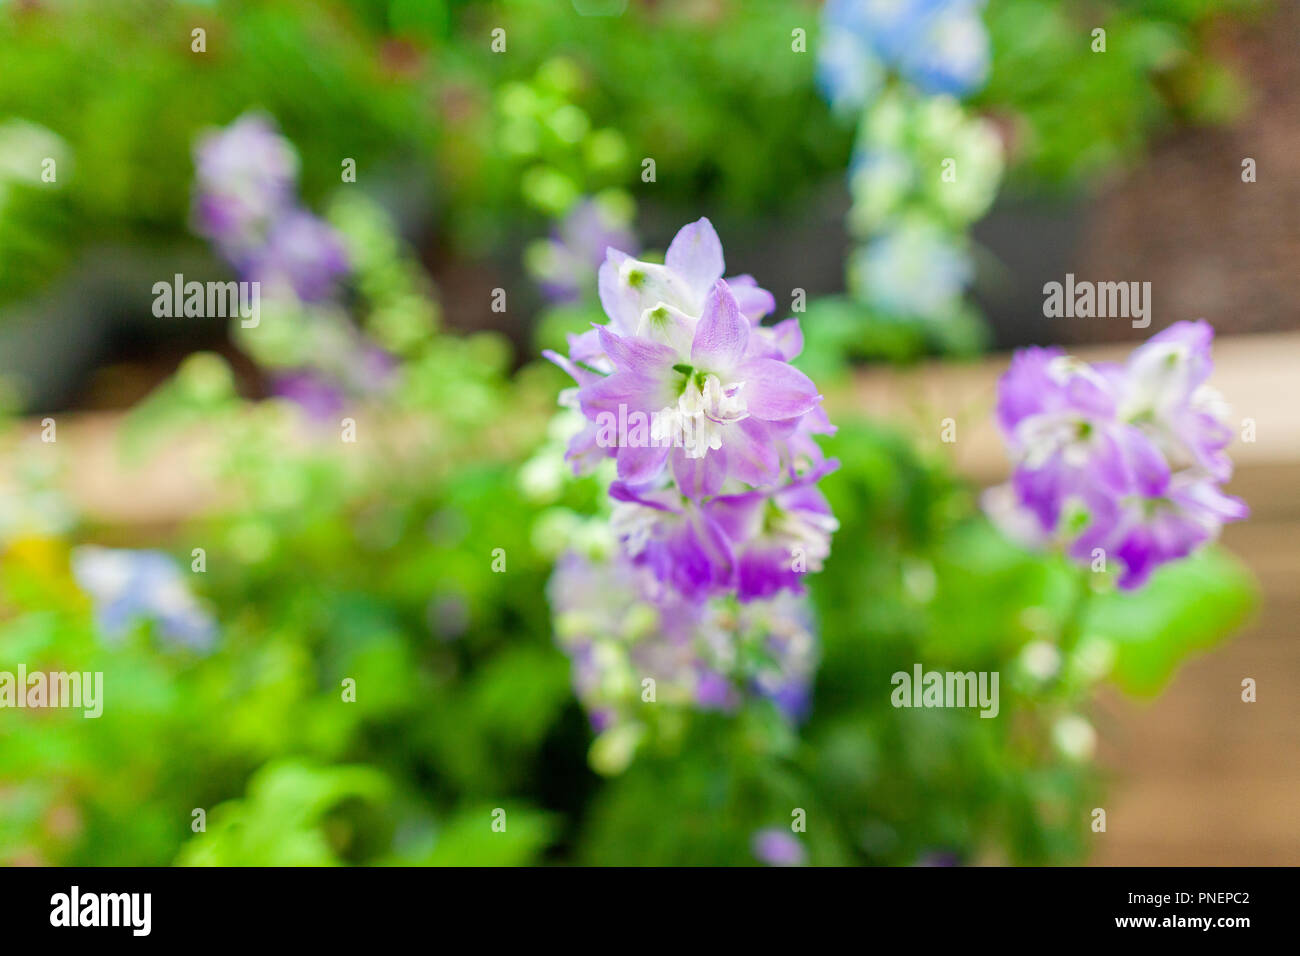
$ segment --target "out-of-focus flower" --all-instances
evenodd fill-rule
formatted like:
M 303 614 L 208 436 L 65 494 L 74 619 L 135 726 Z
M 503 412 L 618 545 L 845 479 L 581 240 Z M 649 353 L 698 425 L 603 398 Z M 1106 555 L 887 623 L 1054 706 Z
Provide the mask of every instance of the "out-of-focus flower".
M 925 221 L 910 220 L 895 229 L 879 235 L 857 251 L 850 266 L 850 281 L 860 298 L 886 317 L 931 319 L 945 317 L 957 308 L 973 273 L 969 257 L 950 234 Z
M 332 421 L 345 406 L 346 397 L 342 389 L 329 378 L 311 369 L 302 369 L 275 377 L 272 389 L 273 394 L 295 403 L 310 420 L 317 422 Z
M 909 216 L 922 216 L 948 229 L 963 228 L 986 212 L 995 196 L 1003 168 L 1002 141 L 993 123 L 967 113 L 956 100 L 947 96 L 924 97 L 894 89 L 884 93 L 864 112 L 850 168 L 850 186 L 854 200 L 848 222 L 855 235 L 866 237 L 888 229 Z
M 1052 726 L 1051 734 L 1053 743 L 1059 752 L 1068 759 L 1081 763 L 1090 760 L 1095 752 L 1097 738 L 1095 729 L 1087 719 L 1077 714 L 1066 714 L 1058 719 Z
M 816 80 L 819 89 L 837 113 L 850 113 L 860 108 L 873 97 L 885 82 L 885 69 L 883 63 L 871 53 L 870 48 L 856 32 L 843 27 L 833 19 L 834 4 L 827 4 L 823 32 L 816 65 Z
M 1022 648 L 1018 660 L 1021 670 L 1034 681 L 1045 682 L 1052 679 L 1060 671 L 1062 659 L 1060 649 L 1054 644 L 1045 640 L 1035 640 L 1028 643 Z
M 571 550 L 560 558 L 548 588 L 558 642 L 572 660 L 574 688 L 599 732 L 648 719 L 643 708 L 662 706 L 732 711 L 746 699 L 767 699 L 790 721 L 806 718 L 810 706 L 809 691 L 819 652 L 806 603 L 788 594 L 739 606 L 727 601 L 695 602 L 666 589 L 649 568 L 635 565 L 620 555 L 604 561 Z M 653 681 L 653 696 L 647 697 L 647 681 Z
M 993 123 L 970 114 L 946 91 L 933 96 L 908 85 L 892 84 L 881 90 L 862 111 L 848 180 L 854 201 L 848 215 L 849 230 L 862 244 L 849 255 L 847 280 L 854 297 L 874 320 L 941 327 L 969 313 L 963 298 L 975 275 L 964 230 L 987 211 L 994 199 L 1003 168 L 1002 141 Z
M 153 622 L 163 640 L 197 650 L 209 650 L 216 641 L 216 623 L 185 585 L 180 568 L 169 555 L 158 551 L 102 548 L 97 546 L 83 546 L 73 550 L 72 571 L 78 586 L 92 598 L 98 628 L 111 640 L 120 639 L 136 621 L 143 619 Z
M 75 511 L 57 485 L 58 468 L 50 458 L 28 450 L 14 457 L 16 464 L 9 475 L 0 475 L 0 550 L 10 540 L 26 538 L 56 538 L 68 532 L 76 523 Z M 37 440 L 34 435 L 30 440 L 34 444 Z
M 819 656 L 819 645 L 814 629 L 811 609 L 807 601 L 787 591 L 776 594 L 772 599 L 742 603 L 734 613 L 723 604 L 714 607 L 713 627 L 736 633 L 739 654 L 734 664 L 751 691 L 770 701 L 787 720 L 797 723 L 807 719 L 812 709 L 811 689 Z
M 237 264 L 264 242 L 272 223 L 294 205 L 299 161 L 292 144 L 279 133 L 273 120 L 265 114 L 250 112 L 226 127 L 203 134 L 195 150 L 196 180 L 194 215 L 196 231 L 218 245 Z
M 1154 337 L 1134 352 L 1128 363 L 1119 396 L 1119 415 L 1132 422 L 1162 451 L 1172 468 L 1197 467 L 1216 480 L 1226 480 L 1232 474 L 1232 464 L 1224 450 L 1232 438 L 1228 407 L 1219 392 L 1206 383 L 1212 370 L 1211 349 L 1214 331 L 1206 321 L 1177 323 Z
M 272 392 L 297 404 L 311 421 L 322 422 L 332 418 L 350 399 L 381 394 L 391 386 L 399 364 L 395 354 L 423 335 L 429 317 L 419 293 L 393 298 L 370 313 L 383 348 L 373 338 L 374 327 L 363 332 L 352 320 L 338 295 L 342 282 L 355 274 L 360 285 L 392 239 L 363 200 L 357 198 L 344 208 L 345 233 L 302 207 L 297 196 L 297 153 L 269 116 L 252 112 L 221 129 L 204 134 L 195 149 L 195 230 L 209 239 L 245 281 L 259 283 L 261 306 L 270 320 L 247 332 L 240 324 L 233 329 L 245 350 L 262 366 L 276 371 Z M 388 270 L 385 279 L 401 272 Z
M 824 9 L 822 47 L 818 67 L 818 81 L 826 96 L 838 110 L 859 108 L 881 84 L 881 74 L 890 69 L 924 93 L 963 96 L 980 88 L 987 79 L 990 61 L 989 38 L 980 18 L 981 0 L 829 0 Z
M 298 156 L 292 144 L 280 134 L 273 120 L 265 114 L 250 112 L 226 127 L 203 134 L 195 149 L 194 226 L 197 232 L 212 241 L 245 280 L 261 282 L 268 297 L 291 295 L 309 304 L 327 298 L 350 267 L 342 240 L 331 226 L 300 207 L 297 195 Z
M 1221 491 L 1220 484 L 1231 476 L 1232 465 L 1224 451 L 1231 438 L 1225 403 L 1206 383 L 1211 369 L 1212 326 L 1201 321 L 1176 323 L 1135 350 L 1125 365 L 1088 365 L 1054 349 L 1031 348 L 1017 353 L 999 384 L 997 416 L 1016 466 L 1010 483 L 985 493 L 985 511 L 1013 538 L 1035 546 L 1057 541 L 1079 562 L 1090 565 L 1098 554 L 1118 559 L 1122 567 L 1118 585 L 1129 590 L 1142 585 L 1158 565 L 1182 558 L 1217 536 L 1223 524 L 1247 517 L 1247 505 Z
M 762 863 L 772 866 L 790 867 L 805 865 L 807 858 L 807 853 L 802 843 L 788 830 L 779 827 L 763 828 L 752 835 L 751 848 L 754 857 Z
M 702 619 L 701 607 L 659 596 L 651 575 L 623 560 L 597 561 L 572 551 L 559 559 L 548 588 L 558 642 L 572 660 L 574 689 L 596 722 L 609 726 L 626 718 L 630 709 L 642 703 L 643 680 L 655 681 L 653 704 L 690 705 L 710 695 L 698 686 L 711 673 L 711 662 L 706 658 L 707 647 L 696 642 L 696 631 Z
M 556 302 L 570 302 L 578 299 L 584 289 L 592 288 L 597 271 L 610 247 L 633 254 L 637 251 L 636 239 L 632 231 L 629 204 L 595 199 L 584 199 L 576 205 L 559 224 L 552 236 L 531 246 L 527 254 L 527 265 L 549 300 Z
M 348 274 L 349 264 L 342 242 L 333 228 L 322 220 L 306 211 L 295 209 L 284 212 L 271 225 L 264 245 L 249 254 L 245 273 L 249 280 L 261 282 L 263 294 L 272 297 L 289 293 L 306 303 L 318 302 L 330 297 L 340 279 Z

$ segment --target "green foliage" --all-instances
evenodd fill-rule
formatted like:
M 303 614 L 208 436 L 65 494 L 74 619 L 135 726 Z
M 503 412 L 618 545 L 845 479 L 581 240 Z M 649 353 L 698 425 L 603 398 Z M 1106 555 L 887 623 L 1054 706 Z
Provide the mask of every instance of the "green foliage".
M 1116 654 L 1113 677 L 1116 684 L 1129 693 L 1154 696 L 1166 685 L 1183 658 L 1208 649 L 1241 628 L 1258 599 L 1258 590 L 1253 578 L 1239 561 L 1220 549 L 1208 549 L 1184 561 L 1163 567 L 1148 585 L 1135 594 L 1114 593 L 1096 601 L 1085 621 L 1086 632 L 1103 635 L 1114 643 Z
M 55 666 L 104 671 L 110 704 L 91 732 L 78 713 L 19 714 L 0 731 L 6 853 L 59 861 L 194 864 L 519 863 L 548 858 L 595 863 L 749 863 L 754 830 L 790 824 L 795 808 L 805 811 L 811 863 L 913 863 L 941 853 L 963 861 L 1061 862 L 1081 857 L 1097 785 L 1085 757 L 1057 741 L 1058 722 L 1085 709 L 1091 688 L 1108 673 L 1124 689 L 1155 693 L 1182 659 L 1231 633 L 1252 601 L 1249 577 L 1219 552 L 1164 570 L 1140 593 L 1079 591 L 1079 575 L 1058 559 L 1022 552 L 972 514 L 972 492 L 936 457 L 894 430 L 847 420 L 830 444 L 843 468 L 824 482 L 842 526 L 826 569 L 811 581 L 823 649 L 811 719 L 793 732 L 767 708 L 660 723 L 629 770 L 598 785 L 584 767 L 591 738 L 570 703 L 566 659 L 552 646 L 543 587 L 547 560 L 531 538 L 535 506 L 518 493 L 514 467 L 487 462 L 454 470 L 386 467 L 359 478 L 323 452 L 263 454 L 260 422 L 237 433 L 231 477 L 248 489 L 245 504 L 174 536 L 180 551 L 202 541 L 209 569 L 196 586 L 221 618 L 221 644 L 207 657 L 164 646 L 142 625 L 126 643 L 105 644 L 54 545 L 12 544 L 5 556 L 0 668 Z M 971 709 L 901 710 L 891 705 L 892 674 L 925 669 L 1000 672 L 1000 714 L 990 721 Z M 1060 672 L 1047 676 L 1025 669 L 1026 645 L 1060 642 Z M 1073 644 L 1070 634 L 1080 592 L 1092 595 Z M 210 808 L 206 833 L 189 831 L 194 808 Z M 500 547 L 510 573 L 493 573 L 490 551 Z M 343 701 L 343 679 L 356 680 L 356 703 Z M 505 832 L 490 828 L 496 808 L 507 814 Z
M 1204 49 L 1207 24 L 1216 16 L 1250 14 L 1264 7 L 1253 0 L 1143 0 L 1137 3 L 1104 2 L 1086 5 L 1048 3 L 1041 0 L 1005 0 L 987 5 L 985 16 L 993 47 L 993 75 L 977 102 L 1005 118 L 1011 127 L 1013 158 L 1042 183 L 1070 184 L 1128 162 L 1139 154 L 1151 131 L 1178 121 L 1219 122 L 1231 117 L 1246 99 L 1240 81 Z M 1093 52 L 1095 29 L 1105 29 L 1105 52 Z
M 179 865 L 220 866 L 326 866 L 340 863 L 326 833 L 327 815 L 353 801 L 365 805 L 381 801 L 387 788 L 383 776 L 366 767 L 318 767 L 287 761 L 268 764 L 251 779 L 247 798 L 223 804 L 213 810 L 211 826 L 184 847 L 177 861 Z
M 408 85 L 392 83 L 373 43 L 345 16 L 304 0 L 222 3 L 219 11 L 165 0 L 138 0 L 109 4 L 80 0 L 55 6 L 0 5 L 0 61 L 22 67 L 6 70 L 0 89 L 0 118 L 17 117 L 42 125 L 65 143 L 72 160 L 60 177 L 61 201 L 32 203 L 19 198 L 0 216 L 0 247 L 27 250 L 0 274 L 0 301 L 33 290 L 55 264 L 53 249 L 64 263 L 87 242 L 165 237 L 174 242 L 184 237 L 189 212 L 192 145 L 203 128 L 227 123 L 249 108 L 260 107 L 276 117 L 304 155 L 302 177 L 307 196 L 318 196 L 325 186 L 338 183 L 341 159 L 353 156 L 362 168 L 411 160 L 430 150 L 440 118 Z M 192 52 L 191 30 L 206 29 L 206 53 Z

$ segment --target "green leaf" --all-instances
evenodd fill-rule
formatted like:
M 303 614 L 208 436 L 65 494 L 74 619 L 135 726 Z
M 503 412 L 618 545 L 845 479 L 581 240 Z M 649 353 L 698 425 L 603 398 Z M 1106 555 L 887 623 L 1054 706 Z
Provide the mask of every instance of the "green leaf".
M 1135 592 L 1116 591 L 1096 598 L 1086 617 L 1085 632 L 1115 641 L 1117 655 L 1111 678 L 1125 691 L 1139 695 L 1156 695 L 1169 680 L 1179 665 L 1194 652 L 1208 649 L 1226 639 L 1242 625 L 1256 604 L 1259 589 L 1252 575 L 1236 558 L 1215 547 L 1160 569 L 1145 587 Z
M 426 864 L 436 866 L 514 866 L 531 864 L 550 841 L 554 826 L 551 815 L 525 808 L 483 808 L 459 813 L 449 821 L 438 835 L 436 844 Z

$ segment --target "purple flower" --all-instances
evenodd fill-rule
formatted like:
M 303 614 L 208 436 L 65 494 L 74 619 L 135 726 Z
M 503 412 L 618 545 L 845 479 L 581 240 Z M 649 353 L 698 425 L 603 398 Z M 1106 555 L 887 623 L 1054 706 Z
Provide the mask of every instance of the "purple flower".
M 622 546 L 624 554 L 637 566 L 648 568 L 669 591 L 690 601 L 699 601 L 728 592 L 734 586 L 735 562 L 732 544 L 713 517 L 693 502 L 667 489 L 656 491 L 639 491 L 625 482 L 615 482 L 609 490 L 616 503 L 611 521 L 612 529 Z
M 719 710 L 726 711 L 733 710 L 736 705 L 735 692 L 725 675 L 707 667 L 700 667 L 697 672 L 694 696 L 696 706 L 703 710 Z
M 754 648 L 756 652 L 745 673 L 754 692 L 770 701 L 788 722 L 802 722 L 810 714 L 812 683 L 819 654 L 810 607 L 805 601 L 783 591 L 771 599 L 743 604 L 735 616 L 734 625 L 741 646 Z
M 751 335 L 752 321 L 727 282 L 720 278 L 723 268 L 721 247 L 707 219 L 683 228 L 670 246 L 665 267 L 648 264 L 612 253 L 601 272 L 607 276 L 616 266 L 618 279 L 605 281 L 612 302 L 611 325 L 597 329 L 601 350 L 614 372 L 579 389 L 581 411 L 594 421 L 617 421 L 634 413 L 655 419 L 653 441 L 622 444 L 616 454 L 620 477 L 635 484 L 654 480 L 669 460 L 678 486 L 691 497 L 716 494 L 731 474 L 750 485 L 771 484 L 779 476 L 773 438 L 819 404 L 820 396 L 808 377 L 776 356 L 767 335 Z M 767 308 L 757 287 L 742 283 L 737 286 L 758 315 Z
M 241 117 L 225 128 L 209 132 L 200 139 L 195 150 L 196 175 L 194 205 L 195 230 L 213 242 L 245 280 L 262 282 L 268 295 L 291 293 L 304 302 L 315 303 L 331 296 L 337 281 L 351 269 L 341 239 L 329 225 L 300 207 L 296 195 L 298 158 L 291 143 L 280 135 L 271 117 L 253 112 Z
M 216 623 L 190 592 L 175 561 L 167 554 L 156 551 L 102 548 L 97 546 L 83 546 L 73 550 L 72 571 L 78 586 L 93 599 L 97 624 L 104 635 L 113 640 L 123 637 L 135 621 L 143 619 L 154 622 L 161 637 L 168 642 L 198 650 L 209 650 L 216 641 Z
M 663 265 L 643 262 L 615 249 L 609 249 L 598 274 L 598 289 L 602 304 L 610 320 L 610 328 L 620 334 L 640 334 L 649 329 L 658 329 L 666 324 L 662 316 L 646 318 L 646 312 L 663 305 L 690 318 L 699 319 L 725 268 L 723 252 L 718 236 L 706 217 L 680 229 L 668 248 Z M 752 276 L 740 275 L 726 281 L 740 312 L 754 324 L 775 309 L 775 300 L 769 291 L 759 288 Z
M 1250 511 L 1242 500 L 1222 493 L 1213 478 L 1188 471 L 1173 475 L 1162 496 L 1126 496 L 1114 510 L 1102 513 L 1080 538 L 1076 552 L 1087 555 L 1095 546 L 1116 555 L 1124 565 L 1118 584 L 1127 589 L 1141 587 L 1158 565 L 1186 557 L 1201 545 L 1217 536 L 1223 523 L 1245 519 Z
M 1210 354 L 1213 330 L 1205 321 L 1177 323 L 1136 349 L 1124 366 L 1106 364 L 1091 366 L 1054 349 L 1031 348 L 1017 353 L 998 387 L 997 417 L 1016 465 L 1010 483 L 985 494 L 984 509 L 1011 537 L 1034 546 L 1059 541 L 1072 557 L 1086 565 L 1100 552 L 1121 562 L 1120 587 L 1140 587 L 1158 565 L 1181 558 L 1217 536 L 1224 522 L 1244 519 L 1249 511 L 1239 499 L 1223 494 L 1218 485 L 1231 476 L 1232 466 L 1224 451 L 1232 436 L 1223 399 L 1206 384 L 1212 365 Z
M 285 398 L 299 406 L 310 420 L 319 423 L 333 420 L 345 405 L 345 396 L 341 388 L 326 376 L 312 369 L 301 369 L 275 378 L 272 390 L 274 395 Z
M 754 486 L 774 483 L 779 477 L 779 458 L 772 443 L 821 401 L 814 383 L 791 365 L 750 347 L 750 326 L 725 282 L 718 280 L 697 322 L 665 303 L 649 309 L 640 335 L 620 336 L 601 328 L 599 338 L 615 372 L 579 390 L 580 408 L 590 418 L 610 425 L 636 412 L 654 421 L 650 441 L 622 443 L 616 454 L 619 477 L 638 485 L 655 479 L 670 459 L 675 481 L 683 493 L 696 498 L 719 493 L 729 476 Z
M 561 395 L 561 404 L 582 414 L 587 423 L 570 441 L 566 456 L 580 474 L 613 457 L 617 476 L 607 489 L 614 504 L 608 527 L 618 551 L 598 562 L 571 553 L 557 565 L 550 592 L 558 639 L 573 661 L 575 688 L 602 735 L 592 759 L 606 769 L 623 764 L 641 734 L 638 693 L 651 678 L 659 701 L 728 712 L 751 700 L 776 709 L 790 722 L 806 717 L 818 648 L 806 606 L 798 599 L 804 572 L 820 570 L 837 524 L 815 483 L 837 466 L 822 455 L 814 436 L 833 432 L 813 383 L 790 364 L 804 346 L 797 320 L 759 324 L 775 307 L 774 298 L 747 275 L 725 280 L 722 248 L 709 221 L 702 219 L 679 231 L 660 266 L 609 249 L 598 275 L 599 295 L 610 322 L 569 339 L 569 355 L 546 354 L 577 383 Z
M 599 272 L 600 299 L 611 321 L 569 340 L 569 356 L 547 353 L 578 385 L 560 401 L 581 411 L 588 423 L 571 441 L 566 455 L 578 471 L 589 471 L 605 457 L 616 458 L 614 529 L 630 561 L 651 571 L 671 593 L 696 602 L 731 592 L 748 601 L 799 588 L 799 574 L 820 568 L 836 523 L 813 483 L 830 470 L 812 436 L 832 432 L 815 385 L 790 363 L 803 349 L 802 333 L 795 318 L 769 326 L 758 324 L 775 306 L 774 298 L 748 275 L 725 280 L 722 245 L 707 218 L 680 229 L 661 265 L 643 262 L 611 248 Z
M 587 198 L 576 205 L 559 225 L 552 237 L 537 247 L 539 251 L 531 265 L 546 297 L 555 302 L 569 302 L 578 299 L 605 259 L 608 248 L 635 252 L 636 240 L 628 224 L 607 205 Z
M 751 841 L 751 849 L 755 858 L 767 865 L 786 867 L 801 866 L 806 863 L 807 853 L 802 843 L 788 830 L 778 827 L 769 827 L 755 832 Z
M 961 858 L 956 852 L 949 850 L 930 850 L 918 858 L 915 865 L 919 867 L 955 867 L 961 865 Z
M 1212 371 L 1211 346 L 1215 330 L 1205 320 L 1192 322 L 1180 322 L 1159 333 L 1133 352 L 1126 366 L 1120 398 L 1121 416 L 1135 423 L 1152 442 L 1157 445 L 1173 467 L 1197 466 L 1221 481 L 1230 478 L 1233 466 L 1224 451 L 1233 434 L 1227 422 L 1228 410 L 1221 395 L 1206 383 Z
M 216 244 L 235 261 L 263 241 L 270 224 L 281 212 L 293 204 L 298 170 L 298 157 L 291 144 L 279 134 L 273 120 L 264 114 L 250 113 L 241 117 L 225 128 L 207 133 L 200 139 L 195 150 L 196 186 L 194 201 L 195 229 Z
M 328 299 L 334 291 L 338 280 L 347 274 L 350 267 L 341 239 L 331 226 L 310 213 L 300 210 L 291 210 L 278 217 L 270 228 L 265 244 L 249 255 L 244 271 L 250 281 L 260 281 L 269 296 L 290 292 L 303 302 L 312 303 Z
M 703 608 L 663 594 L 653 575 L 621 558 L 596 561 L 572 551 L 560 558 L 547 589 L 554 614 L 557 641 L 572 659 L 574 689 L 601 732 L 633 719 L 640 705 L 643 680 L 655 681 L 655 702 L 717 706 L 724 702 L 725 692 L 714 680 L 720 672 L 710 656 L 708 644 L 698 639 Z
M 802 578 L 807 571 L 819 571 L 830 550 L 830 537 L 839 528 L 827 500 L 815 486 L 816 480 L 838 467 L 832 460 L 772 493 L 757 491 L 714 498 L 704 506 L 705 513 L 733 545 L 737 595 L 741 601 L 770 598 L 783 589 L 803 594 Z

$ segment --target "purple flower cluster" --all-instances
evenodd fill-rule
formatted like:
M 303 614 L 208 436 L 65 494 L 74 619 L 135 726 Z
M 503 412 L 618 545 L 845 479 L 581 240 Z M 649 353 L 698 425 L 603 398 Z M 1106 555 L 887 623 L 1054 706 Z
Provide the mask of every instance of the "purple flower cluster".
M 815 483 L 836 465 L 825 459 L 812 436 L 832 432 L 815 385 L 790 363 L 802 349 L 802 333 L 794 317 L 768 327 L 759 323 L 776 308 L 773 296 L 747 275 L 724 280 L 723 250 L 712 225 L 704 218 L 678 231 L 661 266 L 609 249 L 598 274 L 599 297 L 610 322 L 570 338 L 570 355 L 545 354 L 574 377 L 578 387 L 562 396 L 562 402 L 580 410 L 587 425 L 570 443 L 567 456 L 579 473 L 611 457 L 616 463 L 614 526 L 628 560 L 649 570 L 666 597 L 697 603 L 732 593 L 742 601 L 768 598 L 784 590 L 800 592 L 803 572 L 819 570 L 837 524 Z
M 328 224 L 300 207 L 296 195 L 298 158 L 291 143 L 279 134 L 271 117 L 254 113 L 242 116 L 227 127 L 206 133 L 195 149 L 196 179 L 194 214 L 195 231 L 212 241 L 245 280 L 261 282 L 265 295 L 292 294 L 305 303 L 324 301 L 333 293 L 337 281 L 350 270 L 342 240 Z
M 1213 328 L 1204 321 L 1182 321 L 1156 335 L 1134 351 L 1125 364 L 1086 364 L 1054 348 L 1031 348 L 1017 353 L 998 387 L 997 419 L 1016 463 L 1011 482 L 985 493 L 985 510 L 1010 535 L 1028 544 L 1061 543 L 1073 559 L 1091 565 L 1100 556 L 1120 562 L 1119 587 L 1139 588 L 1159 565 L 1185 557 L 1218 534 L 1223 524 L 1247 517 L 1247 505 L 1220 490 L 1233 471 L 1225 450 L 1232 437 L 1226 404 L 1206 382 L 1211 372 Z

